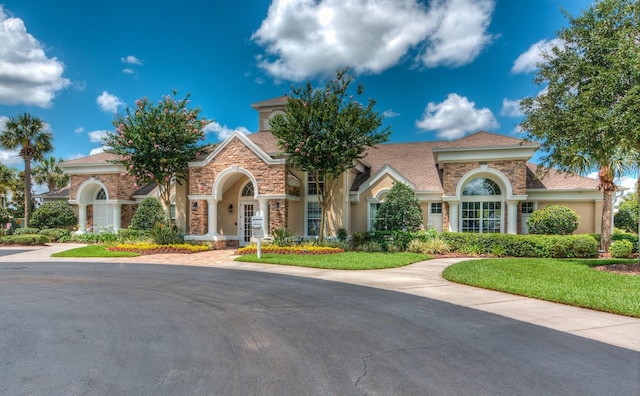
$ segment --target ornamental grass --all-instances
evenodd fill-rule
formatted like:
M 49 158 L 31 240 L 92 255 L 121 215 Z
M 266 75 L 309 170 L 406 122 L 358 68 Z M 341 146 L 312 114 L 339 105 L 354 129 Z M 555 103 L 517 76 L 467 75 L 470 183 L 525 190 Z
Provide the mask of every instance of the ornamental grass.
M 261 247 L 261 251 L 265 253 L 284 254 L 313 255 L 343 253 L 344 249 L 335 247 L 317 246 L 313 245 L 297 246 L 283 246 L 267 245 Z M 249 254 L 253 254 L 257 253 L 257 245 L 250 245 L 237 249 L 236 253 L 240 255 Z

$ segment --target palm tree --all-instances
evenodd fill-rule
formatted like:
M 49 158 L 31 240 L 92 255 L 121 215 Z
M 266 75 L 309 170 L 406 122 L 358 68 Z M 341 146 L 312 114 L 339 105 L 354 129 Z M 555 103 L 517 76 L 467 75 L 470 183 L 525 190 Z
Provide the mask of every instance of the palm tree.
M 44 123 L 40 118 L 32 116 L 28 113 L 24 113 L 15 117 L 11 117 L 6 123 L 5 130 L 0 133 L 0 145 L 6 149 L 10 150 L 19 149 L 19 155 L 24 161 L 25 186 L 24 184 L 25 211 L 24 226 L 28 228 L 28 223 L 31 212 L 31 162 L 34 160 L 42 160 L 44 155 L 53 150 L 52 140 L 53 138 L 51 132 L 44 131 Z
M 7 201 L 7 197 L 9 192 L 14 192 L 17 185 L 17 175 L 15 170 L 4 165 L 5 164 L 0 164 L 0 206 L 5 208 Z
M 35 183 L 40 184 L 46 184 L 48 188 L 49 192 L 51 192 L 64 187 L 69 183 L 70 177 L 69 175 L 64 173 L 60 165 L 63 159 L 58 159 L 54 156 L 49 156 L 40 161 L 33 170 L 33 178 Z

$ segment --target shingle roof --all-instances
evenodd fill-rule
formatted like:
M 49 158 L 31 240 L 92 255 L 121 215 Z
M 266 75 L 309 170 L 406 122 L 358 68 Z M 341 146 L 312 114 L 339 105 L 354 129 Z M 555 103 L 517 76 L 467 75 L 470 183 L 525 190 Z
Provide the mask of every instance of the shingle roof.
M 83 157 L 71 160 L 67 160 L 62 163 L 65 165 L 84 165 L 99 164 L 103 164 L 111 160 L 117 160 L 122 157 L 116 154 L 107 153 L 103 153 L 105 152 Z
M 544 168 L 544 174 L 539 178 L 536 177 L 536 173 L 538 165 L 531 163 L 527 163 L 527 189 L 545 189 L 549 190 L 582 189 L 597 189 L 599 184 L 598 180 L 593 179 L 573 174 L 562 173 L 556 170 L 548 168 Z
M 47 192 L 36 195 L 36 198 L 68 198 L 70 195 L 70 187 L 66 187 L 52 191 Z
M 412 143 L 382 144 L 377 146 L 366 151 L 364 161 L 368 163 L 371 167 L 370 171 L 372 175 L 382 168 L 386 165 L 390 166 L 415 185 L 416 191 L 442 191 L 443 189 L 438 170 L 435 163 L 432 149 L 441 146 L 443 142 L 414 142 Z
M 248 134 L 247 137 L 248 138 L 267 154 L 272 155 L 281 152 L 281 151 L 277 143 L 277 138 L 270 132 L 258 132 L 256 133 Z
M 251 105 L 254 109 L 262 108 L 264 107 L 281 106 L 286 104 L 289 98 L 287 95 L 284 95 L 279 97 L 257 102 Z
M 490 147 L 513 146 L 519 145 L 523 143 L 522 139 L 507 136 L 484 131 L 480 131 L 471 135 L 449 142 L 442 144 L 441 148 L 445 149 L 448 148 L 461 148 L 484 147 Z

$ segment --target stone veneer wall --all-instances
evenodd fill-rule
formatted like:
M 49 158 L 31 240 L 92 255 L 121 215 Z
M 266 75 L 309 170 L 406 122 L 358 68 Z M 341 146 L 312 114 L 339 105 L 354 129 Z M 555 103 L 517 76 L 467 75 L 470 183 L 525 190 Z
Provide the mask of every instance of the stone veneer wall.
M 250 172 L 257 182 L 258 194 L 285 194 L 286 186 L 287 169 L 285 165 L 268 165 L 250 149 L 242 143 L 239 139 L 235 138 L 211 161 L 202 167 L 190 167 L 189 172 L 189 195 L 211 194 L 216 177 L 222 172 L 234 166 L 242 168 Z M 207 231 L 207 201 L 198 201 L 198 209 L 190 211 L 190 232 L 194 235 L 204 235 Z M 272 214 L 272 224 L 286 224 L 287 216 L 273 216 L 275 208 L 271 206 Z M 286 205 L 281 201 L 281 212 L 286 213 Z M 203 193 L 200 189 L 200 185 L 206 186 Z M 273 217 L 279 219 L 274 222 Z

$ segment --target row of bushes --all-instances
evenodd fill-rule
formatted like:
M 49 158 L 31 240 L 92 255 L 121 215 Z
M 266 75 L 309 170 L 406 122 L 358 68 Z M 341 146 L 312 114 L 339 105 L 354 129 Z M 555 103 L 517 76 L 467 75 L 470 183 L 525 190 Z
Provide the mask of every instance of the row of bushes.
M 12 235 L 0 237 L 0 245 L 16 245 L 33 246 L 44 245 L 50 242 L 50 238 L 44 235 L 32 234 L 27 234 L 25 235 Z
M 529 235 L 461 233 L 447 232 L 439 233 L 430 230 L 413 233 L 398 231 L 394 232 L 380 231 L 365 233 L 355 233 L 351 241 L 352 249 L 357 250 L 400 251 L 411 250 L 431 254 L 438 254 L 453 251 L 469 254 L 521 257 L 579 258 L 598 257 L 598 241 L 590 235 Z

